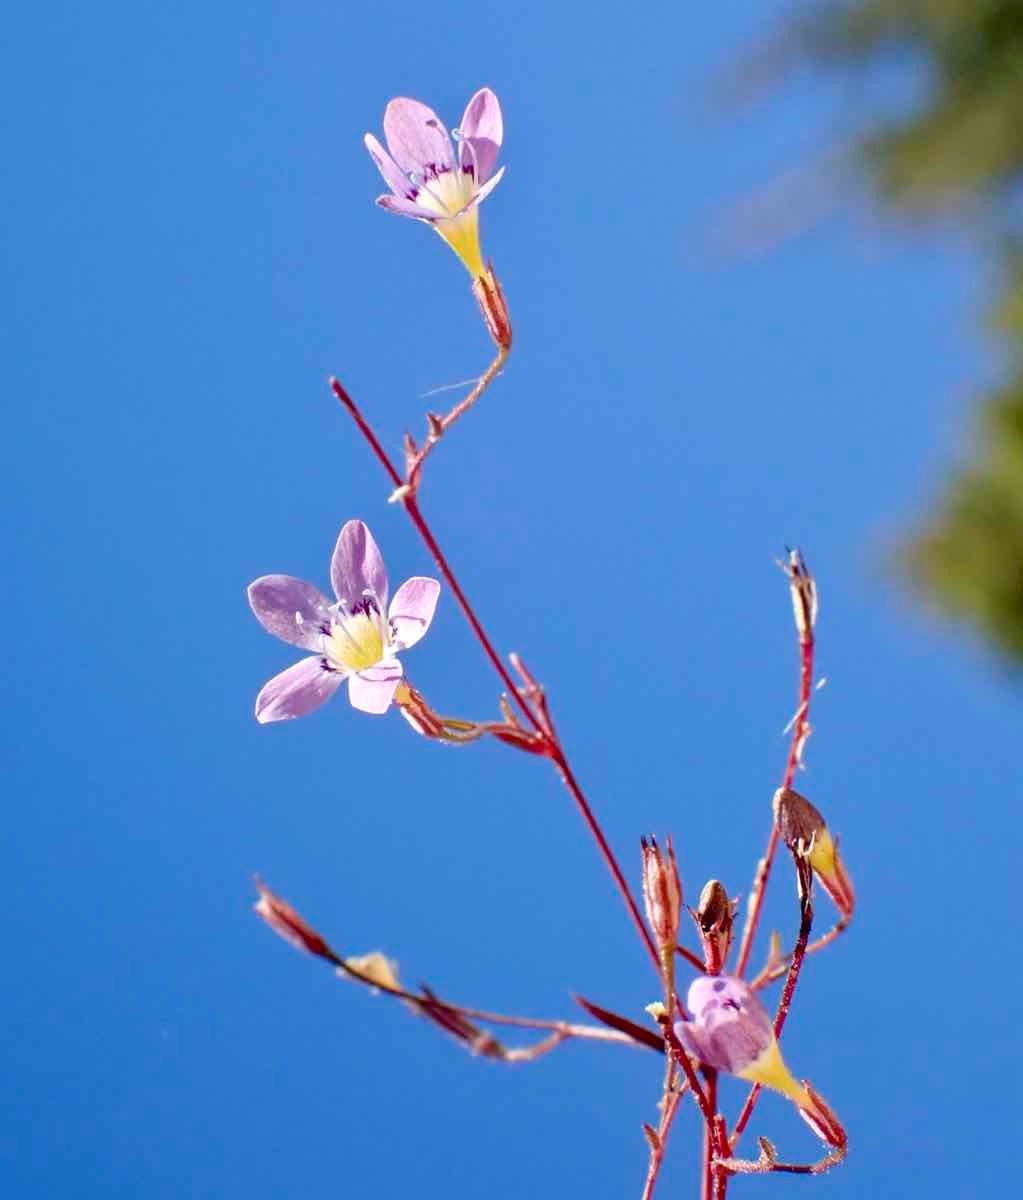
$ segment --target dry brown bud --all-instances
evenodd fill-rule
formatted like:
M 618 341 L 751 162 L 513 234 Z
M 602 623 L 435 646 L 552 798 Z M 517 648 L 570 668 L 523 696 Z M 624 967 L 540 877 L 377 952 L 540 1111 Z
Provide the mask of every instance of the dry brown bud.
M 473 280 L 472 289 L 492 339 L 499 348 L 506 352 L 510 350 L 512 343 L 512 331 L 508 307 L 500 284 L 492 268 L 488 267 L 487 271 Z
M 778 789 L 774 795 L 772 804 L 776 825 L 783 842 L 794 853 L 798 851 L 801 843 L 805 847 L 809 847 L 814 839 L 827 832 L 826 823 L 822 815 L 810 801 L 792 789 Z
M 256 884 L 260 897 L 253 910 L 280 936 L 298 949 L 337 963 L 337 957 L 322 937 L 300 917 L 294 908 L 273 893 L 257 879 Z
M 785 845 L 795 854 L 802 854 L 807 857 L 820 883 L 845 919 L 852 915 L 855 899 L 853 885 L 840 856 L 837 839 L 833 838 L 822 815 L 810 801 L 792 789 L 780 789 L 775 793 L 773 804 L 776 826 Z
M 652 836 L 648 841 L 645 837 L 641 841 L 643 872 L 643 894 L 648 921 L 663 954 L 668 951 L 673 957 L 677 941 L 682 897 L 682 890 L 677 863 L 670 836 L 667 840 L 667 857 Z
M 788 550 L 788 557 L 783 565 L 790 582 L 790 590 L 796 627 L 801 642 L 807 642 L 811 639 L 818 612 L 818 600 L 816 584 L 805 563 L 800 550 Z
M 735 905 L 722 884 L 717 880 L 710 880 L 704 887 L 701 893 L 697 910 L 693 914 L 702 944 L 706 971 L 710 974 L 720 973 L 727 959 L 733 936 Z

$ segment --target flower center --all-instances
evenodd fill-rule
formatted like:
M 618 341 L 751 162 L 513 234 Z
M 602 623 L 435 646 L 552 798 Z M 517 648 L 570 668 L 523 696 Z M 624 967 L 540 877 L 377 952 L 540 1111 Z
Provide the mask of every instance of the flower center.
M 347 614 L 342 605 L 338 605 L 324 640 L 324 652 L 333 663 L 346 670 L 355 672 L 365 670 L 377 664 L 385 656 L 386 646 L 379 610 L 374 598 L 368 598 Z
M 448 169 L 424 180 L 416 176 L 412 176 L 412 182 L 420 190 L 415 202 L 420 206 L 435 213 L 440 217 L 447 218 L 455 217 L 471 199 L 474 189 L 472 177 L 457 169 Z
M 409 177 L 416 190 L 415 201 L 422 208 L 436 214 L 436 219 L 423 218 L 430 221 L 436 231 L 454 250 L 474 278 L 478 278 L 485 273 L 478 233 L 478 209 L 475 207 L 466 212 L 461 212 L 472 199 L 476 191 L 472 174 L 458 169 L 448 169 L 424 179 L 414 174 Z

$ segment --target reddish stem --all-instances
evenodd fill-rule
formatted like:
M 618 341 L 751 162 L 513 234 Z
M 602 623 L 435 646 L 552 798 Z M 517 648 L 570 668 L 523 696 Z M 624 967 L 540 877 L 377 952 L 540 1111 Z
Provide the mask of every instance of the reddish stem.
M 542 725 L 526 703 L 490 641 L 424 518 L 414 495 L 402 498 L 404 508 L 452 591 L 464 615 L 491 664 L 499 676 L 504 686 L 528 721 L 538 733 L 544 733 Z M 349 413 L 392 481 L 399 488 L 402 484 L 402 479 L 370 426 L 353 400 L 336 378 L 331 378 L 330 385 L 334 393 Z
M 570 767 L 561 744 L 525 700 L 493 646 L 419 508 L 415 495 L 406 493 L 399 495 L 405 510 L 455 597 L 464 615 L 497 675 L 535 731 L 547 741 L 548 753 L 593 837 L 622 897 L 659 976 L 661 972 L 659 954 L 619 864 L 587 800 Z M 402 481 L 389 457 L 355 403 L 337 379 L 332 377 L 330 385 L 335 395 L 349 413 L 392 481 L 400 487 Z M 688 1058 L 682 1052 L 680 1064 L 707 1121 L 711 1120 L 713 1113 L 708 1109 L 704 1095 Z
M 381 445 L 374 432 L 340 382 L 336 377 L 330 377 L 329 384 L 335 395 L 348 412 L 396 487 L 401 486 L 402 480 L 386 452 Z
M 657 1132 L 657 1146 L 652 1146 L 649 1167 L 640 1200 L 651 1200 L 664 1159 L 669 1134 L 686 1085 L 679 1088 L 673 1088 L 673 1071 L 669 1068 L 667 1075 L 661 1120 Z
M 407 513 L 456 599 L 468 623 L 505 688 L 536 732 L 547 737 L 543 725 L 531 708 L 526 702 L 483 628 L 460 584 L 422 514 L 415 496 L 408 496 L 401 501 Z
M 728 1171 L 719 1166 L 715 1170 L 717 1190 L 714 1200 L 726 1200 L 728 1182 L 730 1177 Z M 724 1117 L 718 1113 L 715 1118 L 715 1131 L 717 1139 L 719 1145 L 728 1145 L 727 1130 Z
M 714 1191 L 715 1175 L 714 1164 L 715 1152 L 714 1148 L 715 1138 L 713 1124 L 705 1124 L 703 1130 L 703 1160 L 702 1167 L 701 1200 L 714 1200 Z M 717 1071 L 709 1068 L 704 1070 L 708 1103 L 712 1111 L 717 1112 Z
M 790 789 L 800 760 L 802 748 L 809 734 L 809 710 L 812 691 L 815 641 L 812 624 L 808 624 L 800 639 L 801 668 L 800 672 L 799 705 L 793 723 L 792 736 L 782 784 L 782 790 Z M 743 934 L 735 973 L 741 978 L 747 967 L 762 910 L 766 889 L 779 839 L 777 826 L 773 822 L 764 856 L 759 867 L 753 890 L 751 906 Z
M 432 418 L 431 427 L 424 445 L 413 454 L 409 455 L 406 484 L 411 494 L 415 494 L 420 484 L 423 466 L 427 457 L 448 429 L 475 404 L 500 372 L 508 356 L 509 348 L 499 345 L 497 355 L 469 393 L 442 418 Z
M 451 590 L 493 669 L 531 726 L 548 744 L 548 753 L 593 837 L 623 899 L 658 974 L 662 976 L 660 957 L 619 864 L 569 764 L 544 707 L 538 716 L 526 701 L 499 657 L 420 510 L 414 491 L 403 487 L 401 478 L 373 430 L 338 379 L 332 378 L 329 383 L 335 395 L 348 412 L 397 490 L 396 494 Z M 726 1157 L 729 1152 L 727 1135 L 717 1139 L 714 1127 L 714 1108 L 708 1102 L 694 1069 L 671 1027 L 672 1012 L 664 1024 L 665 1039 L 684 1074 L 712 1138 L 720 1141 L 719 1154 Z M 685 1014 L 676 996 L 675 1007 L 680 1015 Z
M 812 927 L 813 913 L 811 894 L 808 889 L 802 906 L 800 927 L 788 972 L 774 1020 L 775 1037 L 780 1037 L 789 1012 L 793 996 L 807 951 L 809 936 Z M 736 1122 L 731 1139 L 731 1145 L 734 1149 L 752 1114 L 761 1090 L 760 1085 L 756 1083 L 751 1090 Z M 808 864 L 804 865 L 807 888 L 812 878 Z
M 640 935 L 660 976 L 660 956 L 620 867 L 593 812 L 567 761 L 560 743 L 552 745 L 551 757 L 567 789 L 573 798 L 611 873 L 626 904 L 632 920 Z
M 811 898 L 808 893 L 802 908 L 800 928 L 788 973 L 782 992 L 775 1018 L 774 1027 L 776 1037 L 780 1037 L 789 1012 L 793 996 L 806 955 L 809 936 L 813 920 L 813 908 Z M 807 863 L 806 870 L 809 877 L 809 867 Z
M 701 974 L 705 972 L 706 967 L 703 959 L 680 944 L 677 944 L 675 949 L 677 954 L 685 960 L 697 970 Z

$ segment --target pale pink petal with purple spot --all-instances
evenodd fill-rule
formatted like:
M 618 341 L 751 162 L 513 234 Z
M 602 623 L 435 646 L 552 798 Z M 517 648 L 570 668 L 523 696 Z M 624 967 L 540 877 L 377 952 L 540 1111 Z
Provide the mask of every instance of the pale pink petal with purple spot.
M 387 145 L 393 159 L 404 172 L 422 177 L 429 177 L 454 166 L 453 150 L 447 131 L 434 112 L 427 106 L 416 100 L 400 97 L 390 101 L 386 108 L 383 123 Z
M 360 603 L 367 591 L 375 595 L 381 611 L 386 609 L 388 593 L 388 581 L 385 565 L 376 543 L 366 525 L 361 520 L 351 520 L 344 525 L 339 535 L 332 558 L 330 570 L 332 584 L 338 599 L 352 605 Z
M 377 205 L 392 213 L 434 223 L 438 218 L 438 214 L 433 211 L 423 208 L 413 201 L 408 200 L 389 194 L 384 194 L 376 199 Z
M 398 659 L 384 659 L 375 666 L 351 675 L 349 682 L 349 698 L 354 707 L 368 713 L 378 715 L 386 712 L 391 703 L 396 689 L 402 677 L 402 668 Z
M 470 100 L 465 110 L 459 130 L 461 135 L 460 160 L 463 169 L 468 165 L 474 165 L 475 183 L 481 184 L 487 181 L 494 167 L 503 139 L 503 119 L 497 96 L 488 88 L 481 88 Z
M 439 581 L 426 577 L 412 577 L 404 582 L 397 591 L 389 607 L 388 618 L 394 630 L 394 638 L 397 648 L 406 649 L 420 640 L 428 630 L 436 609 L 440 588 Z
M 397 166 L 374 135 L 367 133 L 364 138 L 364 143 L 370 155 L 385 181 L 395 195 L 408 201 L 416 191 L 406 176 Z
M 322 644 L 322 627 L 330 624 L 329 603 L 316 587 L 302 580 L 286 575 L 268 575 L 259 578 L 249 585 L 247 594 L 252 611 L 266 630 L 283 641 L 311 650 L 319 650 Z
M 303 716 L 317 708 L 333 695 L 345 677 L 343 672 L 327 670 L 320 656 L 312 656 L 301 660 L 273 678 L 262 688 L 256 700 L 255 715 L 259 723 L 271 723 Z
M 685 1048 L 713 1068 L 735 1074 L 744 1071 L 770 1047 L 775 1037 L 771 1018 L 760 999 L 745 981 L 729 976 L 698 976 L 692 983 L 687 996 L 687 1005 L 692 1015 L 691 1020 L 675 1022 L 674 1030 Z

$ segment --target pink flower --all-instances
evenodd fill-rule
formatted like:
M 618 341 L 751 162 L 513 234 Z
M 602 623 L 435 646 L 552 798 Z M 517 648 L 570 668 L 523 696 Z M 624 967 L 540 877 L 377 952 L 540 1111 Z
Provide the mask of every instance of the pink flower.
M 403 583 L 388 606 L 388 578 L 382 556 L 368 528 L 360 520 L 351 520 L 341 529 L 329 567 L 337 602 L 332 604 L 311 584 L 287 575 L 265 575 L 248 587 L 249 604 L 263 627 L 280 639 L 313 652 L 269 681 L 256 697 L 255 716 L 262 724 L 302 716 L 323 704 L 347 678 L 352 706 L 376 715 L 387 711 L 403 673 L 397 655 L 423 638 L 433 618 L 441 585 L 433 578 L 413 577 Z
M 388 102 L 383 122 L 389 155 L 372 134 L 365 134 L 365 145 L 391 191 L 376 202 L 388 211 L 430 223 L 461 259 L 475 280 L 485 274 L 478 232 L 478 205 L 498 185 L 505 168 L 493 173 L 503 136 L 503 120 L 497 96 L 488 88 L 482 88 L 469 100 L 460 127 L 452 132 L 458 147 L 457 155 L 445 127 L 433 111 L 421 102 L 401 96 Z
M 687 1007 L 692 1015 L 689 1020 L 675 1022 L 674 1031 L 686 1051 L 710 1067 L 771 1088 L 804 1106 L 810 1104 L 806 1087 L 792 1076 L 782 1058 L 770 1016 L 757 995 L 745 981 L 728 975 L 702 975 L 693 980 L 687 995 Z

